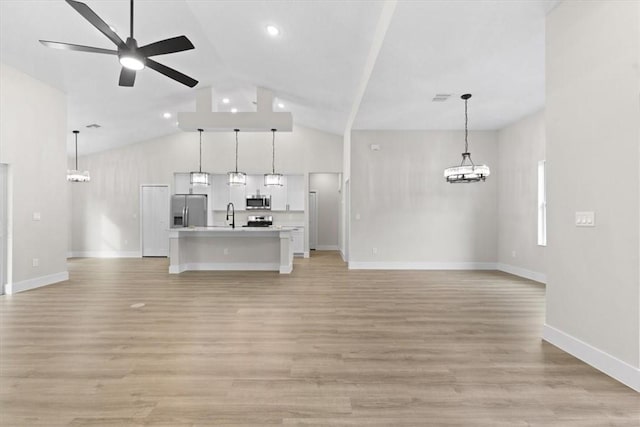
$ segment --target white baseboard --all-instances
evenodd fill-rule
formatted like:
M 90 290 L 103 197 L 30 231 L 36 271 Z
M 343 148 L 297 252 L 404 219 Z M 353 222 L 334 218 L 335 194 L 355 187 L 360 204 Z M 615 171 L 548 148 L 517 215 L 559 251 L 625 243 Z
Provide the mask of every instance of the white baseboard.
M 68 271 L 61 272 L 26 280 L 5 285 L 4 291 L 8 296 L 16 293 L 34 289 L 41 287 L 68 280 L 69 276 Z
M 542 283 L 547 284 L 547 279 L 546 274 L 529 270 L 522 268 L 501 263 L 497 263 L 497 270 L 498 270 L 521 277 L 536 281 Z
M 169 274 L 177 274 L 186 271 L 280 271 L 280 263 L 185 263 L 183 264 L 169 266 Z
M 345 254 L 341 249 L 340 251 L 340 255 L 343 261 L 343 262 L 347 262 L 347 260 Z
M 141 257 L 141 251 L 73 251 L 67 253 L 67 258 L 137 258 Z
M 348 263 L 348 268 L 353 269 L 400 270 L 496 270 L 496 263 L 486 262 L 365 262 L 353 261 Z
M 566 333 L 546 324 L 544 324 L 542 338 L 551 344 L 570 354 L 640 393 L 640 368 L 635 367 Z
M 339 249 L 337 245 L 317 245 L 315 249 L 319 251 L 338 251 Z
M 310 253 L 309 251 L 305 251 L 303 256 L 304 258 L 308 258 L 310 257 Z

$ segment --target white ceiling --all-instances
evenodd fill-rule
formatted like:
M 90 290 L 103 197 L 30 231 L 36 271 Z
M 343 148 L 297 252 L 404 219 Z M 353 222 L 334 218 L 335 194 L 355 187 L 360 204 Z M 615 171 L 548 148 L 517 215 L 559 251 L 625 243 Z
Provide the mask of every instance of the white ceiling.
M 80 129 L 80 155 L 177 132 L 174 115 L 179 111 L 194 111 L 196 89 L 213 86 L 219 110 L 254 111 L 255 87 L 269 88 L 294 116 L 294 123 L 342 135 L 361 79 L 383 5 L 380 1 L 278 1 L 137 0 L 135 4 L 135 36 L 140 45 L 183 34 L 193 42 L 195 50 L 157 57 L 157 61 L 179 70 L 201 82 L 193 90 L 148 69 L 138 73 L 133 89 L 117 86 L 120 67 L 116 57 L 44 48 L 38 38 L 113 49 L 112 43 L 62 0 L 0 0 L 0 61 L 25 72 L 68 94 L 69 149 L 73 149 L 71 129 Z M 353 125 L 357 129 L 460 129 L 463 125 L 461 93 L 471 92 L 469 127 L 473 129 L 496 129 L 544 106 L 544 15 L 558 2 L 554 0 L 470 1 L 399 1 Z M 87 4 L 124 39 L 128 34 L 129 0 L 85 0 Z M 266 35 L 265 26 L 274 23 L 283 33 L 275 39 Z M 441 103 L 430 102 L 435 93 L 452 93 L 451 100 Z M 103 126 L 99 129 L 86 129 L 92 122 Z M 163 112 L 172 112 L 173 119 L 163 119 Z M 221 103 L 223 96 L 231 99 L 229 106 Z

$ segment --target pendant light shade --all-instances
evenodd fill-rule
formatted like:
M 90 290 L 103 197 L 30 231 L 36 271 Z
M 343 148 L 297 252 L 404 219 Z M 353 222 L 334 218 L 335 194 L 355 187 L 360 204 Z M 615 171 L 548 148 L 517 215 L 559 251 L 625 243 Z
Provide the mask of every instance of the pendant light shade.
M 238 171 L 238 135 L 239 129 L 234 129 L 235 135 L 236 144 L 235 157 L 235 171 L 228 172 L 228 185 L 237 186 L 242 185 L 246 185 L 246 173 Z
M 272 173 L 264 175 L 264 185 L 267 186 L 272 187 L 283 186 L 283 174 L 275 174 L 275 134 L 278 129 L 271 129 L 273 135 L 272 142 Z
M 199 164 L 199 172 L 190 172 L 190 184 L 198 186 L 210 186 L 210 181 L 209 179 L 210 175 L 206 172 L 202 172 L 201 164 L 202 152 L 202 135 L 203 129 L 197 129 L 200 135 L 200 141 Z
M 77 140 L 79 132 L 78 130 L 74 130 L 73 132 L 75 136 L 75 170 L 67 170 L 67 181 L 74 182 L 86 182 L 90 181 L 90 176 L 88 171 L 84 171 L 82 172 L 78 170 L 78 161 L 77 146 L 78 142 Z
M 462 162 L 458 165 L 447 168 L 444 172 L 444 176 L 447 182 L 452 183 L 469 183 L 483 181 L 490 175 L 490 168 L 486 165 L 475 165 L 471 158 L 471 154 L 468 149 L 468 118 L 467 105 L 468 99 L 473 95 L 469 94 L 465 94 L 460 97 L 465 101 L 465 152 L 462 153 Z

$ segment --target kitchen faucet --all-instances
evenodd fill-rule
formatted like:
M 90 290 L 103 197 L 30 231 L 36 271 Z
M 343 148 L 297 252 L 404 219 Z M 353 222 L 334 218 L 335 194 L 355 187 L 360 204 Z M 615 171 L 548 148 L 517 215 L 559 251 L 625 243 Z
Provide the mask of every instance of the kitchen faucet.
M 234 230 L 235 228 L 235 210 L 234 205 L 231 201 L 227 206 L 226 217 L 227 222 L 229 219 L 230 213 L 230 209 L 231 207 L 232 227 Z

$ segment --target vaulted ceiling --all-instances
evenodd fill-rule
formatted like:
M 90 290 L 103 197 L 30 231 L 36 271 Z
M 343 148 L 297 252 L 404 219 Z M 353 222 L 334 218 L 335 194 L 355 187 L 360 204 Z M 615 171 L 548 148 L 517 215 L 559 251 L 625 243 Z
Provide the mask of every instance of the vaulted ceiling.
M 39 38 L 113 49 L 112 43 L 62 0 L 1 0 L 0 5 L 0 61 L 60 89 L 68 95 L 68 123 L 70 148 L 72 128 L 82 130 L 80 154 L 99 151 L 179 131 L 174 118 L 179 111 L 194 111 L 196 89 L 212 86 L 218 111 L 254 111 L 255 89 L 259 86 L 272 90 L 285 111 L 293 112 L 294 123 L 342 135 L 362 84 L 367 84 L 353 124 L 353 129 L 459 129 L 463 127 L 461 93 L 472 92 L 470 129 L 498 129 L 544 106 L 544 21 L 546 13 L 557 4 L 557 0 L 469 1 L 398 1 L 371 72 L 366 74 L 367 59 L 377 34 L 383 1 L 278 1 L 139 0 L 135 2 L 135 35 L 140 45 L 183 34 L 192 41 L 196 49 L 155 59 L 200 81 L 193 90 L 148 69 L 139 72 L 134 88 L 118 87 L 120 65 L 114 56 L 48 49 L 38 43 Z M 124 39 L 129 31 L 129 0 L 83 0 Z M 269 37 L 264 29 L 271 23 L 282 30 L 278 37 Z M 446 102 L 431 102 L 435 94 L 452 94 Z M 101 125 L 98 130 L 85 127 L 94 123 Z M 162 118 L 165 111 L 173 114 L 171 119 Z M 230 104 L 222 104 L 222 98 L 230 98 Z

